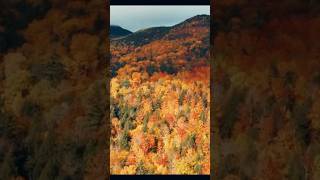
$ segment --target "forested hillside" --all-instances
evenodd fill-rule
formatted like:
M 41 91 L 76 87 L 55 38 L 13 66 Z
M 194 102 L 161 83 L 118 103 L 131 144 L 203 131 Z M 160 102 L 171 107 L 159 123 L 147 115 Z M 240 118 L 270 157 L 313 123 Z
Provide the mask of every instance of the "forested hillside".
M 320 70 L 319 52 L 320 45 L 318 41 L 320 26 L 319 1 L 302 1 L 298 0 L 286 1 L 259 1 L 216 1 L 214 12 L 214 32 L 215 30 L 213 69 L 214 86 L 213 121 L 215 125 L 214 130 L 216 138 L 212 141 L 215 145 L 212 152 L 214 157 L 216 179 L 320 179 L 320 168 L 319 116 Z
M 110 25 L 110 31 L 109 35 L 110 39 L 125 37 L 126 36 L 132 34 L 132 32 L 121 27 L 116 25 Z
M 105 66 L 106 62 L 107 20 L 105 1 L 96 0 L 92 1 L 26 0 L 18 0 L 14 1 L 1 1 L 0 32 L 0 66 L 1 70 L 0 85 L 0 179 L 6 180 L 15 179 L 105 179 L 106 168 L 106 148 L 106 99 Z
M 173 27 L 160 27 L 144 29 L 119 40 L 111 41 L 111 50 L 111 117 L 112 125 L 111 129 L 110 166 L 112 174 L 209 174 L 210 168 L 210 91 L 209 41 L 209 34 L 210 16 L 200 15 L 191 18 Z
M 215 138 L 211 142 L 215 168 L 214 178 L 221 179 L 320 179 L 319 104 L 320 73 L 319 54 L 319 1 L 289 0 L 228 0 L 224 1 L 212 1 L 214 41 L 214 72 L 210 75 L 214 79 L 213 94 L 209 95 L 208 86 L 207 49 L 200 50 L 209 41 L 206 28 L 195 27 L 197 33 L 176 29 L 176 34 L 157 37 L 155 43 L 145 39 L 140 48 L 133 44 L 128 45 L 118 40 L 120 49 L 112 45 L 112 78 L 111 105 L 112 114 L 111 151 L 119 147 L 118 159 L 113 159 L 113 173 L 135 173 L 139 174 L 176 172 L 183 173 L 208 173 L 206 134 L 209 114 L 214 116 L 212 128 Z M 98 0 L 86 1 L 36 0 L 0 1 L 0 179 L 105 179 L 105 173 L 109 170 L 106 164 L 106 147 L 105 125 L 109 116 L 105 91 L 105 75 L 107 28 L 106 2 Z M 213 111 L 209 112 L 210 97 L 214 96 Z M 141 105 L 147 114 L 136 110 L 137 104 Z M 158 52 L 170 52 L 166 57 L 161 57 Z M 189 60 L 187 54 L 197 54 Z M 134 157 L 128 152 L 139 152 Z M 166 105 L 169 112 L 162 111 Z M 192 66 L 185 62 L 178 59 L 187 60 Z M 205 131 L 199 132 L 200 126 Z

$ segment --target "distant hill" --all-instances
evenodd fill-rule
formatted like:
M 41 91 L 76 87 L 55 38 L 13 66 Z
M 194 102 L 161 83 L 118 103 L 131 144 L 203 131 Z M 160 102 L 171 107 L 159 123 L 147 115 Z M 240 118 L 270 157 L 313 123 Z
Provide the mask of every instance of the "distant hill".
M 193 27 L 199 26 L 208 27 L 210 26 L 210 16 L 208 15 L 197 15 L 195 16 L 190 18 L 174 26 L 173 27 L 173 28 L 186 27 L 186 26 Z
M 120 39 L 115 39 L 116 42 L 137 46 L 139 46 L 150 43 L 150 42 L 161 39 L 163 37 L 168 33 L 171 28 L 169 27 L 153 27 L 151 28 L 140 30 L 125 37 Z
M 172 25 L 170 32 L 163 38 L 171 40 L 189 37 L 190 36 L 193 34 L 197 33 L 201 33 L 204 32 L 200 29 L 210 29 L 210 16 L 208 15 L 199 15 L 192 17 L 180 23 L 173 26 Z M 194 30 L 195 30 L 195 32 L 191 31 Z
M 110 38 L 117 38 L 129 35 L 130 34 L 132 34 L 132 32 L 119 26 L 115 25 L 111 25 L 110 28 Z
M 202 28 L 202 27 L 206 28 L 210 28 L 210 16 L 208 15 L 197 15 L 182 22 L 173 26 L 167 27 L 154 27 L 143 29 L 123 37 L 114 39 L 113 38 L 112 42 L 117 44 L 117 43 L 130 45 L 137 46 L 141 46 L 152 42 L 157 40 L 164 39 L 169 39 L 173 40 L 174 39 L 183 38 L 189 36 L 185 31 L 186 28 L 193 29 Z
M 154 71 L 169 72 L 169 74 L 185 69 L 191 69 L 191 67 L 200 67 L 205 65 L 209 55 L 210 25 L 210 15 L 197 15 L 170 27 L 154 27 L 143 29 L 123 37 L 111 39 L 110 47 L 111 51 L 112 71 L 115 76 L 117 74 L 117 70 L 125 65 L 129 65 L 133 67 L 139 67 L 143 69 L 148 68 L 149 74 Z M 145 65 L 150 63 L 152 61 L 154 67 L 146 67 Z

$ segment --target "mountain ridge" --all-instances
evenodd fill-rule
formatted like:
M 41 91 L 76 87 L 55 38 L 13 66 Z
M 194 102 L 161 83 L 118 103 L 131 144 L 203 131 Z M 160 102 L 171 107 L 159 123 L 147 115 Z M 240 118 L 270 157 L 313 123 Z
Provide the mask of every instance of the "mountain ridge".
M 118 25 L 110 25 L 110 38 L 117 38 L 126 36 L 132 34 L 132 32 Z
M 206 15 L 202 14 L 203 15 L 197 15 L 189 18 L 183 21 L 172 26 L 167 26 L 151 27 L 142 29 L 122 37 L 118 38 L 114 38 L 111 40 L 114 44 L 115 43 L 127 44 L 135 46 L 141 46 L 149 43 L 153 41 L 158 40 L 170 35 L 171 32 L 179 31 L 179 29 L 182 29 L 188 27 L 188 26 L 193 27 L 199 26 L 200 27 L 205 27 L 210 28 L 210 15 Z M 171 37 L 168 38 L 172 38 L 172 35 Z

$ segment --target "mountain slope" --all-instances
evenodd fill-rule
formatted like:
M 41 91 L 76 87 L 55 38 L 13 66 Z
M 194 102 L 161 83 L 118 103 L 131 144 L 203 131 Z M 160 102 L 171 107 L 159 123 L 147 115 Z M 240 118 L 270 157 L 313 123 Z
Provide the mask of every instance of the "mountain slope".
M 171 64 L 171 68 L 176 69 L 169 72 L 176 72 L 176 70 L 189 69 L 193 67 L 203 66 L 207 61 L 209 54 L 210 21 L 210 16 L 206 15 L 199 15 L 188 19 L 180 23 L 170 27 L 155 27 L 142 30 L 121 38 L 111 40 L 111 61 L 116 63 L 112 63 L 112 71 L 115 76 L 117 69 L 118 69 L 127 64 L 144 63 L 153 62 L 156 67 L 152 68 L 158 71 L 163 71 L 165 64 Z M 148 68 L 145 65 L 144 68 Z
M 209 17 L 203 16 L 196 16 L 174 26 L 168 27 L 159 27 L 144 29 L 122 38 L 111 41 L 111 61 L 110 102 L 111 133 L 110 144 L 110 170 L 112 174 L 210 174 L 210 143 L 209 139 L 210 133 L 210 107 L 210 69 L 208 64 L 209 54 Z
M 195 33 L 200 33 L 204 31 L 200 30 L 196 30 L 200 28 L 209 29 L 210 27 L 210 16 L 208 15 L 197 15 L 186 20 L 173 26 L 167 27 L 153 27 L 141 30 L 133 33 L 127 36 L 120 39 L 113 39 L 112 43 L 119 44 L 117 43 L 136 46 L 142 46 L 150 43 L 157 40 L 163 39 L 167 39 L 172 40 L 182 38 L 186 38 L 191 35 Z M 187 29 L 191 30 L 185 33 L 186 29 Z
M 119 39 L 115 39 L 115 42 L 118 43 L 122 43 L 130 45 L 139 46 L 150 43 L 152 41 L 160 39 L 169 32 L 170 28 L 171 27 L 154 27 L 150 28 L 138 31 L 129 35 L 124 38 Z
M 111 25 L 110 28 L 110 38 L 116 38 L 126 36 L 132 34 L 132 32 L 119 26 L 113 25 Z

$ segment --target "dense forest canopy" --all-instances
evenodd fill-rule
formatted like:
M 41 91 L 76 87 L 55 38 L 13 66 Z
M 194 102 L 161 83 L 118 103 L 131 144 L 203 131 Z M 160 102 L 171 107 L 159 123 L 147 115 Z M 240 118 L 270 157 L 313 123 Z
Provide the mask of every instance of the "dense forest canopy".
M 214 54 L 213 60 L 214 68 L 213 76 L 214 82 L 213 96 L 214 102 L 213 110 L 215 139 L 213 142 L 216 148 L 212 150 L 216 165 L 215 170 L 218 179 L 319 179 L 319 118 L 318 100 L 319 96 L 319 42 L 319 2 L 295 0 L 291 1 L 266 1 L 262 0 L 250 1 L 217 1 L 214 12 L 214 28 L 215 38 L 213 50 Z
M 109 170 L 106 164 L 106 146 L 105 125 L 109 119 L 108 108 L 105 104 L 105 76 L 107 25 L 108 15 L 104 1 L 97 0 L 87 1 L 37 0 L 0 1 L 0 88 L 0 179 L 105 179 L 105 173 Z M 212 129 L 218 134 L 212 142 L 216 146 L 211 152 L 216 166 L 214 175 L 219 179 L 320 179 L 319 108 L 319 89 L 320 85 L 319 58 L 319 1 L 291 0 L 228 0 L 213 2 L 214 19 L 211 25 L 215 40 L 213 61 L 215 65 L 214 71 L 211 75 L 215 82 L 214 93 L 206 99 L 214 98 L 213 112 L 215 125 Z M 170 79 L 173 75 L 185 82 L 206 74 L 207 69 L 195 69 L 191 75 L 180 70 L 193 70 L 181 61 L 178 72 L 159 63 L 149 67 L 144 75 L 152 74 L 157 83 L 160 77 Z M 143 150 L 154 151 L 154 136 L 144 138 Z M 144 77 L 135 73 L 136 82 L 125 81 L 121 88 L 141 82 Z M 189 136 L 184 149 L 195 149 L 193 143 L 197 136 Z M 150 48 L 155 51 L 135 52 L 155 59 L 158 49 Z M 134 171 L 144 173 L 147 165 L 141 163 L 138 169 L 127 169 L 130 173 Z M 168 57 L 181 57 L 190 46 L 186 44 L 180 54 L 176 52 Z M 117 70 L 124 67 L 122 63 L 115 64 L 113 77 L 118 76 Z M 125 166 L 130 166 L 131 160 L 123 150 L 121 158 L 126 158 Z M 119 50 L 113 59 L 130 50 L 131 46 Z M 206 167 L 194 166 L 192 172 L 204 171 Z M 171 85 L 165 80 L 158 83 L 165 87 Z M 185 98 L 190 98 L 190 92 L 181 93 Z M 185 105 L 184 98 L 179 102 L 175 106 Z M 158 164 L 167 163 L 165 156 Z M 137 67 L 144 63 L 136 59 Z M 125 67 L 123 73 L 133 70 Z M 181 89 L 185 89 L 180 82 L 173 82 L 181 85 Z M 199 83 L 194 89 L 201 88 Z M 131 58 L 133 54 L 128 54 L 127 58 Z M 157 103 L 153 103 L 153 107 L 157 108 Z M 147 122 L 153 122 L 150 116 Z M 195 51 L 202 51 L 195 46 Z M 122 136 L 123 141 L 129 136 Z M 172 97 L 180 94 L 172 93 Z M 188 151 L 193 156 L 194 151 Z M 153 44 L 156 48 L 161 46 Z
M 106 83 L 104 79 L 106 59 L 107 21 L 107 14 L 105 8 L 105 2 L 97 0 L 92 1 L 24 0 L 1 1 L 0 32 L 0 62 L 1 74 L 0 87 L 0 179 L 104 179 L 106 172 L 106 131 L 105 127 L 106 121 Z
M 209 174 L 210 170 L 210 135 L 209 131 L 210 125 L 210 93 L 209 80 L 210 76 L 209 55 L 209 39 L 210 15 L 198 15 L 171 27 L 160 27 L 148 28 L 111 41 L 111 105 L 111 120 L 112 124 L 111 133 L 110 162 L 111 174 Z

